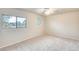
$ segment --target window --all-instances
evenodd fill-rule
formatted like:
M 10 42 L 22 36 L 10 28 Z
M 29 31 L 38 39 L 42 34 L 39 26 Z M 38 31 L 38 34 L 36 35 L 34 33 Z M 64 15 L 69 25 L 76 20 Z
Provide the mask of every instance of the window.
M 2 15 L 2 17 L 3 27 L 8 28 L 25 28 L 26 26 L 26 18 L 21 17 L 13 16 Z
M 3 20 L 3 26 L 6 28 L 16 28 L 16 17 L 14 16 L 1 16 L 3 17 L 2 22 Z
M 18 17 L 17 18 L 17 26 L 18 28 L 22 28 L 26 27 L 26 18 Z

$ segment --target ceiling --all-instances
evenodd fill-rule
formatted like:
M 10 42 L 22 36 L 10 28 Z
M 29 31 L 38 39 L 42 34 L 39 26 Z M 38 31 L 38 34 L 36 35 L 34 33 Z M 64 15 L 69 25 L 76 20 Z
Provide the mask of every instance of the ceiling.
M 79 8 L 55 8 L 51 8 L 53 12 L 53 10 L 55 11 L 49 15 L 53 14 L 51 15 L 58 14 L 67 12 L 78 11 L 79 11 Z M 41 13 L 40 9 L 45 9 L 43 8 L 19 8 L 19 10 L 22 10 L 31 12 L 36 13 L 41 15 L 48 16 L 43 13 Z M 53 9 L 57 9 L 55 10 Z

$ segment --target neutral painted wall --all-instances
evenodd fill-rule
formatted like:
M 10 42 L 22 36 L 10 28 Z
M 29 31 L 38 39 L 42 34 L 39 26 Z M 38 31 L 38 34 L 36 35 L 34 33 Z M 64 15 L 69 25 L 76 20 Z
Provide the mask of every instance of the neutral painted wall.
M 21 16 L 26 17 L 28 24 L 27 23 L 27 28 L 11 29 L 6 29 L 2 28 L 2 27 L 1 23 L 2 24 L 0 21 L 0 48 L 3 47 L 13 44 L 26 40 L 37 36 L 43 35 L 44 27 L 43 28 L 44 23 L 43 20 L 44 22 L 44 17 L 40 15 L 29 12 L 21 11 L 23 10 L 9 9 L 0 9 L 0 17 L 2 13 L 3 14 L 16 16 Z M 36 25 L 36 17 L 39 16 L 41 17 L 41 24 L 40 25 Z M 1 17 L 0 19 L 1 21 Z
M 46 30 L 47 34 L 50 34 L 58 36 L 67 38 L 78 39 L 79 41 L 79 13 L 77 10 L 76 12 L 72 12 L 66 13 L 55 15 L 48 16 L 45 23 L 46 23 Z

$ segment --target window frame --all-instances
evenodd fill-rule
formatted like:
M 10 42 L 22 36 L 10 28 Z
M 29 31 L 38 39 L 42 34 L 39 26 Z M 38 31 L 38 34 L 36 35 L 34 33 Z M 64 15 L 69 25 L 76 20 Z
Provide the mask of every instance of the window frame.
M 26 28 L 27 26 L 27 17 L 19 16 L 10 15 L 2 14 L 1 17 L 1 22 L 3 22 L 3 16 L 12 16 L 16 17 L 16 27 L 14 28 Z M 26 26 L 22 27 L 18 27 L 17 24 L 17 19 L 18 17 L 23 18 L 25 18 L 25 24 L 24 25 Z M 4 25 L 3 23 L 2 25 Z M 14 29 L 13 27 L 12 29 Z

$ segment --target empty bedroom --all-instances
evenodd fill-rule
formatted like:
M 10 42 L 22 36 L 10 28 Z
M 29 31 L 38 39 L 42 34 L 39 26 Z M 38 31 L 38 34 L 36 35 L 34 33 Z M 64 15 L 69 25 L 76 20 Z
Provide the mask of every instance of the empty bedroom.
M 79 51 L 79 8 L 0 8 L 0 51 Z

